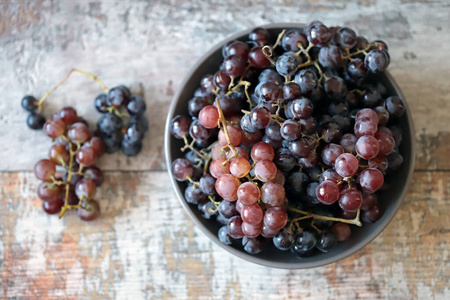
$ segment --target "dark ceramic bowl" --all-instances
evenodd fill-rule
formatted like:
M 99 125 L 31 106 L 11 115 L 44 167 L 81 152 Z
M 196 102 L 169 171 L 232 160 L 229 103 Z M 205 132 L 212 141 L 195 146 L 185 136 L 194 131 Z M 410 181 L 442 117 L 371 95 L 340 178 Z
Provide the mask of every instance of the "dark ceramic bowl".
M 213 241 L 227 251 L 245 260 L 269 267 L 288 269 L 312 268 L 336 262 L 358 251 L 369 243 L 384 230 L 397 211 L 410 183 L 414 167 L 414 135 L 413 124 L 409 107 L 405 101 L 406 112 L 401 119 L 399 125 L 403 131 L 403 140 L 400 146 L 400 152 L 403 156 L 404 160 L 403 166 L 393 175 L 385 179 L 390 185 L 389 190 L 378 192 L 378 199 L 384 213 L 378 221 L 372 224 L 364 223 L 362 227 L 352 226 L 352 235 L 349 240 L 339 243 L 327 253 L 318 253 L 314 256 L 298 259 L 290 251 L 284 252 L 277 250 L 270 242 L 262 252 L 256 255 L 249 254 L 243 250 L 240 240 L 229 246 L 220 242 L 217 236 L 218 231 L 221 226 L 215 219 L 209 220 L 202 218 L 196 206 L 188 204 L 185 200 L 184 193 L 186 183 L 176 181 L 170 172 L 172 161 L 184 154 L 179 150 L 183 145 L 182 141 L 174 138 L 170 135 L 169 128 L 170 119 L 179 114 L 188 115 L 187 103 L 193 96 L 195 89 L 199 87 L 200 80 L 204 75 L 216 72 L 222 61 L 222 46 L 232 40 L 246 40 L 251 28 L 230 37 L 215 46 L 204 54 L 185 77 L 174 97 L 168 113 L 165 132 L 165 153 L 166 161 L 173 187 L 182 206 L 197 226 Z M 377 80 L 384 84 L 388 90 L 388 95 L 396 95 L 405 100 L 398 85 L 389 73 L 385 72 L 384 74 L 379 74 Z M 272 24 L 263 27 L 269 30 L 272 38 L 276 38 L 277 34 L 283 29 L 297 29 L 302 28 L 303 24 Z

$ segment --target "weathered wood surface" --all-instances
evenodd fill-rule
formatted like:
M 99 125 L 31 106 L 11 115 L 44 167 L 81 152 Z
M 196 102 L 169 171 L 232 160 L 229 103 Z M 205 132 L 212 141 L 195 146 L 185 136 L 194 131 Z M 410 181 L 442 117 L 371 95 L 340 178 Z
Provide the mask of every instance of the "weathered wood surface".
M 227 1 L 138 1 L 0 1 L 0 153 L 0 182 L 2 187 L 0 205 L 0 298 L 47 299 L 163 298 L 326 299 L 450 299 L 449 247 L 450 133 L 448 122 L 450 114 L 449 52 L 450 48 L 449 1 L 392 1 L 386 0 L 354 1 L 254 1 L 232 4 Z M 416 127 L 417 153 L 416 171 L 411 189 L 399 212 L 386 230 L 368 246 L 354 255 L 333 265 L 309 270 L 287 271 L 260 267 L 233 257 L 207 239 L 185 215 L 170 188 L 162 152 L 164 123 L 170 100 L 187 71 L 206 50 L 227 36 L 245 28 L 272 22 L 307 22 L 318 18 L 329 24 L 343 24 L 358 28 L 358 32 L 370 38 L 382 38 L 389 43 L 392 62 L 390 68 L 410 104 Z M 34 193 L 37 183 L 30 172 L 36 160 L 46 156 L 50 142 L 42 133 L 29 131 L 24 123 L 26 115 L 20 108 L 19 99 L 26 93 L 41 95 L 63 77 L 72 66 L 96 73 L 108 86 L 123 84 L 144 87 L 151 129 L 142 154 L 133 160 L 112 154 L 101 159 L 100 166 L 107 171 L 106 182 L 99 193 L 103 216 L 92 223 L 81 223 L 71 214 L 60 221 L 44 214 Z M 45 111 L 48 116 L 65 104 L 75 105 L 79 112 L 93 123 L 98 116 L 92 108 L 93 98 L 102 90 L 88 79 L 76 75 L 50 97 Z

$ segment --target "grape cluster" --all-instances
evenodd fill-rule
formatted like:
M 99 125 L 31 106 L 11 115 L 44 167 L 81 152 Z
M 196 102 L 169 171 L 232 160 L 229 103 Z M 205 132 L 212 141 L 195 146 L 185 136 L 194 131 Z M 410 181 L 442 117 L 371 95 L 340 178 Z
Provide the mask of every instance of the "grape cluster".
M 64 107 L 43 124 L 43 132 L 54 141 L 48 153 L 48 158 L 39 160 L 34 167 L 34 173 L 37 179 L 42 180 L 37 189 L 37 195 L 43 202 L 43 210 L 49 214 L 58 214 L 63 215 L 67 209 L 77 209 L 77 213 L 80 219 L 87 221 L 93 220 L 100 215 L 100 208 L 98 202 L 94 199 L 97 187 L 101 186 L 104 181 L 102 171 L 93 164 L 105 151 L 105 146 L 102 140 L 91 132 L 84 120 L 78 116 L 76 110 L 71 107 Z
M 347 240 L 351 235 L 351 225 L 362 226 L 360 218 L 365 222 L 375 222 L 383 215 L 375 192 L 384 187 L 384 177 L 400 168 L 404 160 L 398 150 L 403 132 L 397 123 L 404 113 L 404 102 L 395 95 L 387 95 L 387 88 L 379 82 L 377 73 L 384 72 L 390 61 L 387 45 L 381 41 L 369 42 L 347 27 L 327 27 L 319 21 L 313 21 L 302 30 L 283 30 L 272 45 L 268 30 L 257 28 L 250 33 L 247 41 L 232 41 L 223 46 L 222 52 L 224 59 L 216 73 L 204 75 L 188 106 L 189 116 L 177 115 L 171 120 L 170 131 L 173 137 L 184 140 L 184 156 L 173 161 L 171 171 L 176 180 L 187 182 L 184 199 L 197 207 L 205 219 L 215 218 L 222 226 L 218 233 L 219 240 L 228 245 L 241 238 L 244 250 L 253 254 L 259 253 L 267 242 L 272 242 L 280 250 L 289 250 L 299 257 L 311 255 L 316 251 L 327 252 L 338 242 Z
M 49 158 L 38 161 L 34 168 L 35 176 L 42 181 L 37 190 L 37 195 L 43 202 L 43 210 L 50 214 L 59 213 L 60 218 L 69 209 L 77 209 L 78 216 L 83 220 L 94 220 L 100 213 L 100 208 L 98 203 L 94 198 L 97 187 L 101 186 L 104 181 L 102 171 L 93 164 L 105 153 L 112 153 L 120 149 L 126 156 L 135 156 L 140 152 L 145 133 L 148 129 L 148 120 L 144 115 L 146 108 L 145 102 L 141 96 L 131 96 L 129 89 L 122 85 L 109 89 L 93 74 L 77 69 L 71 69 L 65 78 L 54 87 L 48 91 L 38 100 L 30 95 L 24 96 L 20 104 L 29 114 L 27 118 L 27 125 L 33 130 L 42 129 L 54 142 L 49 151 Z M 98 131 L 94 132 L 90 130 L 87 121 L 79 117 L 74 107 L 65 107 L 56 113 L 47 121 L 42 114 L 43 104 L 47 97 L 67 80 L 75 72 L 86 76 L 97 82 L 106 93 L 98 96 L 95 100 L 95 108 L 104 115 L 97 122 Z M 123 126 L 124 120 L 128 122 Z
M 97 123 L 97 128 L 100 136 L 105 144 L 107 153 L 113 153 L 121 149 L 126 156 L 135 156 L 142 150 L 142 144 L 145 134 L 149 127 L 147 118 L 144 114 L 146 109 L 146 104 L 143 98 L 139 96 L 132 96 L 128 88 L 122 85 L 110 89 L 107 93 L 98 95 L 94 102 L 95 107 L 97 111 L 103 114 L 99 119 Z M 129 121 L 124 125 L 124 119 Z

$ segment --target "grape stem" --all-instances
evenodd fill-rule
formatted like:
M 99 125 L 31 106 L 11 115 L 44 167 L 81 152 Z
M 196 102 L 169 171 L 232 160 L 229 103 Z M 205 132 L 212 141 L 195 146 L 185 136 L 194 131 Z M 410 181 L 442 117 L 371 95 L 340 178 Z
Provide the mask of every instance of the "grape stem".
M 106 93 L 110 90 L 106 87 L 106 86 L 97 76 L 87 72 L 79 69 L 73 68 L 68 73 L 60 82 L 51 89 L 44 94 L 38 101 L 38 113 L 41 113 L 42 109 L 42 104 L 50 94 L 56 90 L 59 87 L 66 81 L 68 80 L 72 73 L 77 72 L 86 76 L 92 79 L 100 85 Z
M 220 102 L 218 98 L 216 98 L 216 101 L 217 109 L 219 113 L 219 124 L 225 135 L 227 142 L 228 146 L 231 150 L 233 153 L 234 158 L 238 157 L 238 153 L 234 146 L 232 145 L 231 141 L 227 127 L 225 118 L 223 112 L 221 108 Z
M 65 198 L 64 204 L 59 215 L 59 220 L 64 215 L 67 210 L 71 208 L 68 204 L 69 195 L 70 189 L 70 184 L 72 177 L 72 170 L 74 161 L 74 157 L 76 153 L 72 149 L 72 145 L 74 145 L 70 142 L 69 149 L 70 158 L 69 161 L 69 167 L 67 171 L 68 173 L 66 185 Z
M 213 196 L 208 196 L 208 199 L 213 203 L 216 208 L 213 211 L 210 207 L 210 212 L 213 213 L 217 212 L 218 210 L 218 209 L 220 202 L 216 201 L 215 200 Z
M 193 151 L 200 157 L 204 160 L 208 159 L 193 146 L 196 140 L 194 138 L 190 144 L 188 141 L 186 135 L 183 135 L 182 137 L 185 144 L 180 150 L 183 152 L 187 149 L 189 149 Z
M 309 218 L 319 219 L 322 220 L 340 222 L 354 225 L 358 226 L 362 226 L 362 224 L 360 221 L 360 209 L 357 210 L 357 214 L 355 218 L 355 219 L 348 220 L 348 219 L 339 218 L 324 216 L 311 213 L 292 207 L 288 207 L 288 210 L 301 214 L 305 215 L 304 219 Z

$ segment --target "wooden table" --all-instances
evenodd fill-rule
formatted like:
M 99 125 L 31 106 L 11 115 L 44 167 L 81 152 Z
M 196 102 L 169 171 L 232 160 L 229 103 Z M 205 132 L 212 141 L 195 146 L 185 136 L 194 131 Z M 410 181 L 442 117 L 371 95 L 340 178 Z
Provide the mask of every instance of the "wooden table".
M 10 1 L 0 0 L 0 147 L 1 151 L 0 168 L 1 195 L 0 206 L 0 299 L 124 299 L 173 298 L 211 299 L 450 299 L 449 277 L 450 111 L 450 25 L 450 7 L 448 1 L 378 0 L 354 1 L 254 1 L 232 4 L 227 1 L 151 1 Z M 273 22 L 306 22 L 319 18 L 329 25 L 347 25 L 371 39 L 382 38 L 388 42 L 392 61 L 389 68 L 401 87 L 411 107 L 416 126 L 417 154 L 416 170 L 410 190 L 398 213 L 386 230 L 367 247 L 338 263 L 314 269 L 291 271 L 261 267 L 232 256 L 213 243 L 188 219 L 171 189 L 162 152 L 164 123 L 170 100 L 187 71 L 206 50 L 227 36 L 245 28 Z M 141 84 L 145 92 L 151 129 L 145 141 L 143 152 L 135 159 L 116 154 L 103 156 L 98 165 L 106 171 L 106 181 L 98 193 L 103 217 L 90 223 L 82 222 L 72 213 L 62 219 L 44 214 L 35 192 L 38 183 L 31 170 L 38 159 L 46 157 L 50 141 L 43 133 L 28 130 L 25 123 L 26 114 L 20 108 L 20 99 L 26 92 L 39 96 L 63 78 L 72 66 L 95 73 L 109 86 L 120 84 L 131 85 L 135 91 Z M 92 106 L 94 97 L 102 91 L 87 78 L 75 74 L 64 86 L 50 96 L 46 109 L 47 117 L 64 105 L 72 105 L 93 124 L 98 117 Z

